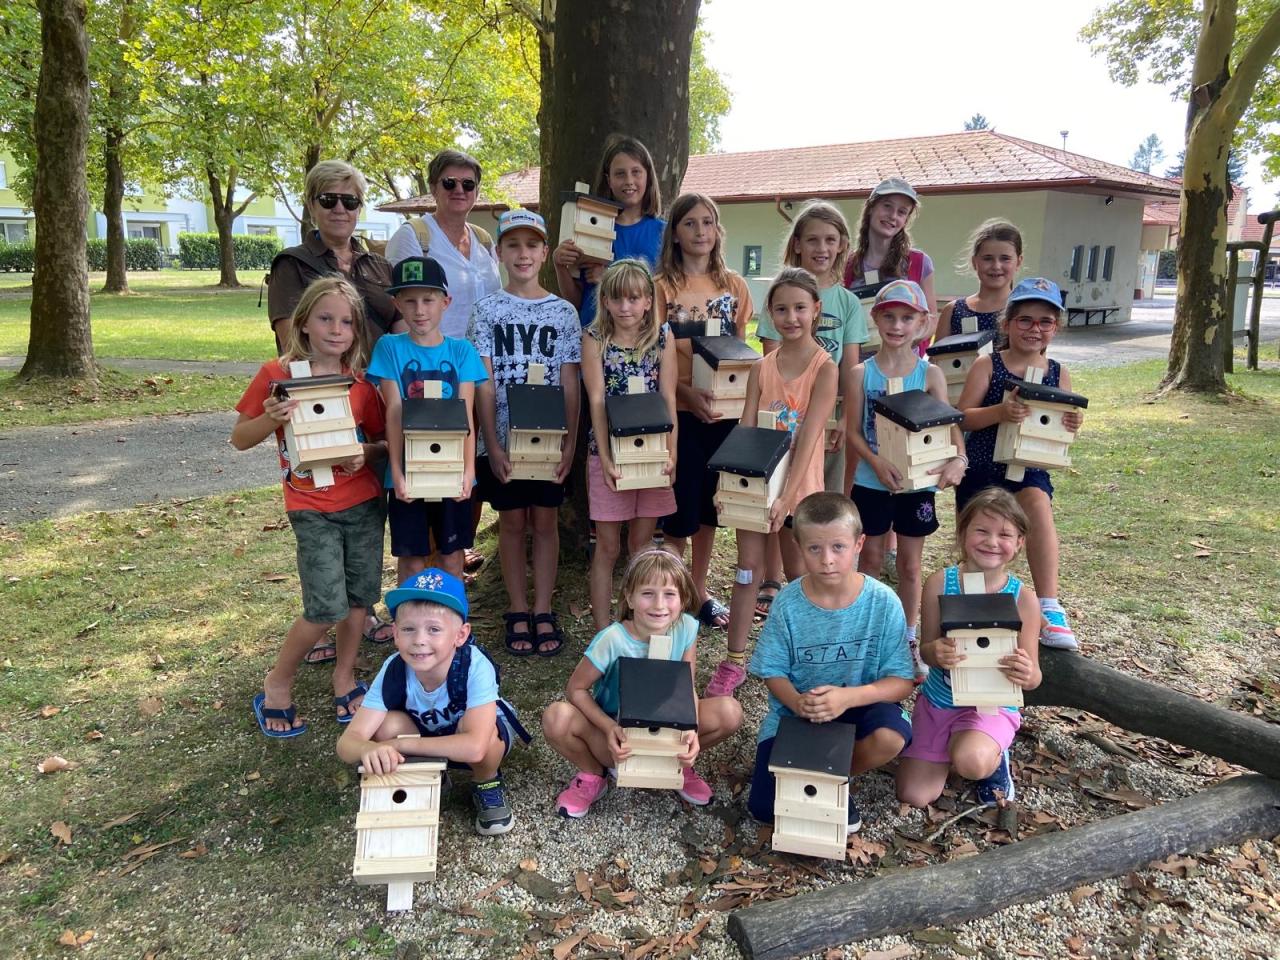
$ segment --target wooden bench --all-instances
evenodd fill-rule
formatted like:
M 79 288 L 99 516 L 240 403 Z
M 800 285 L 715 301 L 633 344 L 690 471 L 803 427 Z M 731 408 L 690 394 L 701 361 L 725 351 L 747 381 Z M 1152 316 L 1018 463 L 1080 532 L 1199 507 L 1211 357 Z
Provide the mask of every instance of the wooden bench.
M 1099 323 L 1105 324 L 1120 309 L 1118 305 L 1108 306 L 1067 307 L 1067 325 L 1072 326 L 1077 319 L 1083 318 L 1083 325 L 1088 326 L 1096 319 Z

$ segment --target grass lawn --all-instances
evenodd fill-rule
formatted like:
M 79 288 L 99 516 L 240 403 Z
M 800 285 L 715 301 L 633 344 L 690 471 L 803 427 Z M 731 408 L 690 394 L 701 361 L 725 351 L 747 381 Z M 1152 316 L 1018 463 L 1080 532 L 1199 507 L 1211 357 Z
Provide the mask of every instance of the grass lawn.
M 350 881 L 356 776 L 336 758 L 327 670 L 303 667 L 294 694 L 312 729 L 296 741 L 268 742 L 258 734 L 248 706 L 299 604 L 293 540 L 274 488 L 0 530 L 0 759 L 8 776 L 0 851 L 0 956 L 70 955 L 55 943 L 64 931 L 92 932 L 96 956 L 169 956 L 356 957 L 397 955 L 415 942 L 425 956 L 513 956 L 529 935 L 548 945 L 606 916 L 598 905 L 575 900 L 556 909 L 581 911 L 547 935 L 559 912 L 532 912 L 502 891 L 478 906 L 471 898 L 537 850 L 521 846 L 522 831 L 551 815 L 547 806 L 563 770 L 545 751 L 517 750 L 505 767 L 520 825 L 504 843 L 472 836 L 464 794 L 456 792 L 444 804 L 441 848 L 453 873 L 420 899 L 412 918 L 387 918 L 381 887 L 357 888 Z M 1174 686 L 1226 703 L 1274 646 L 1280 606 L 1276 561 L 1280 548 L 1280 370 L 1232 377 L 1244 395 L 1221 404 L 1189 399 L 1147 402 L 1161 366 L 1151 363 L 1078 373 L 1074 386 L 1092 399 L 1074 468 L 1057 477 L 1065 600 L 1092 656 L 1126 666 L 1132 657 Z M 572 637 L 568 656 L 515 661 L 501 654 L 504 690 L 534 729 L 540 709 L 557 695 L 590 634 L 582 568 L 565 558 L 556 604 Z M 578 851 L 583 866 L 612 861 L 619 825 L 605 816 L 580 823 L 539 824 L 537 833 Z M 477 632 L 491 651 L 498 651 L 503 594 L 492 558 L 471 591 Z M 642 890 L 635 906 L 657 933 L 676 923 L 669 906 L 694 888 L 670 877 Z M 732 574 L 732 536 L 720 534 L 712 587 L 724 597 Z M 691 828 L 673 825 L 637 839 L 678 856 Z M 926 569 L 945 561 L 951 520 L 950 497 L 939 499 L 945 527 L 928 545 Z M 755 730 L 744 728 L 719 756 L 750 757 Z M 77 766 L 42 776 L 35 765 L 54 754 Z M 712 911 L 715 921 L 702 938 L 723 948 L 723 913 Z M 720 637 L 704 639 L 703 674 L 718 657 Z M 712 825 L 717 838 L 722 824 L 707 813 L 691 813 L 680 822 Z M 477 917 L 486 934 L 462 935 L 463 916 Z M 836 878 L 868 875 L 869 867 L 832 867 Z M 374 668 L 388 649 L 365 646 L 366 667 Z M 758 714 L 761 689 L 754 680 L 745 690 Z M 1278 716 L 1274 685 L 1263 706 Z M 458 902 L 431 904 L 455 888 Z M 481 548 L 493 557 L 492 531 Z M 742 868 L 767 864 L 758 854 Z
M 228 291 L 217 289 L 218 272 L 172 270 L 136 272 L 130 274 L 130 295 L 93 294 L 91 312 L 95 353 L 103 357 L 136 357 L 193 360 L 257 361 L 271 355 L 275 347 L 266 316 L 264 292 L 262 309 L 257 306 L 262 270 L 239 271 L 244 289 Z M 0 274 L 0 355 L 22 355 L 26 351 L 30 327 L 30 274 Z M 100 289 L 104 274 L 90 274 L 90 290 Z
M 105 419 L 226 410 L 232 410 L 246 387 L 246 378 L 195 374 L 161 374 L 101 368 L 98 388 L 95 392 L 73 387 L 70 391 L 47 382 L 18 382 L 14 373 L 0 373 L 0 428 L 77 423 Z

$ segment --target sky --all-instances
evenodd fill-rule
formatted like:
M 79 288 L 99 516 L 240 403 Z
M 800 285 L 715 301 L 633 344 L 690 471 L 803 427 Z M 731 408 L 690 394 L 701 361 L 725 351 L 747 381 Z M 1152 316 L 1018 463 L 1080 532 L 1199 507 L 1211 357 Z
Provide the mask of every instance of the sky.
M 732 91 L 732 110 L 721 122 L 721 151 L 732 152 L 960 132 L 971 115 L 981 112 L 997 131 L 1057 147 L 1067 129 L 1067 150 L 1128 166 L 1139 143 L 1153 132 L 1161 139 L 1166 156 L 1151 172 L 1162 175 L 1182 148 L 1186 105 L 1173 99 L 1170 90 L 1145 83 L 1126 88 L 1110 80 L 1104 58 L 1093 55 L 1078 34 L 1099 4 L 1089 0 L 896 0 L 702 0 L 702 19 L 711 39 L 707 55 Z M 1249 211 L 1269 210 L 1280 187 L 1280 181 L 1263 182 L 1260 163 L 1248 161 Z

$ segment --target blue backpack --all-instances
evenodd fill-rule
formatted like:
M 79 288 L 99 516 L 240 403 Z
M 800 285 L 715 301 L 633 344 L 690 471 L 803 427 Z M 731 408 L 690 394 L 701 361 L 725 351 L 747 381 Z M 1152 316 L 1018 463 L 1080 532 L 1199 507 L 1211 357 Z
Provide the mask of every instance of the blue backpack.
M 448 699 L 447 712 L 460 718 L 467 708 L 467 689 L 472 653 L 476 651 L 493 665 L 496 680 L 500 683 L 500 667 L 484 649 L 471 638 L 455 652 L 447 676 L 445 686 Z M 383 677 L 382 692 L 384 705 L 388 711 L 405 711 L 407 704 L 407 664 L 397 652 L 392 655 Z M 497 704 L 499 712 L 524 743 L 528 744 L 532 737 L 520 722 L 513 708 L 500 695 Z M 458 721 L 455 721 L 435 731 L 434 735 L 442 736 L 456 733 Z

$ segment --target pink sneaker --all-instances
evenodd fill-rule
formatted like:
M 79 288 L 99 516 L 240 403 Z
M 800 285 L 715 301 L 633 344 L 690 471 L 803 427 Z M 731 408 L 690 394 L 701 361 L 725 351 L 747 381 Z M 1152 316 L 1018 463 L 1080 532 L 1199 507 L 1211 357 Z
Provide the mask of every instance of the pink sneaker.
M 607 779 L 601 776 L 580 771 L 557 797 L 556 806 L 560 815 L 571 818 L 582 818 L 587 814 L 592 804 L 607 792 Z
M 713 798 L 713 790 L 695 771 L 692 767 L 684 767 L 683 772 L 684 785 L 677 792 L 678 796 L 695 806 L 707 806 Z
M 726 659 L 718 664 L 704 691 L 704 697 L 731 697 L 739 686 L 746 680 L 747 672 L 745 668 Z

